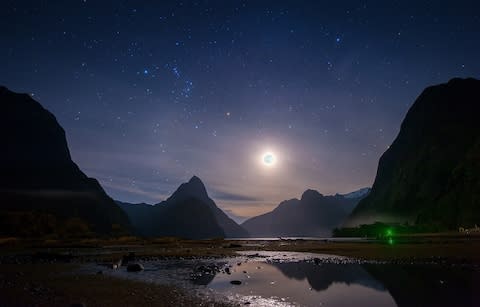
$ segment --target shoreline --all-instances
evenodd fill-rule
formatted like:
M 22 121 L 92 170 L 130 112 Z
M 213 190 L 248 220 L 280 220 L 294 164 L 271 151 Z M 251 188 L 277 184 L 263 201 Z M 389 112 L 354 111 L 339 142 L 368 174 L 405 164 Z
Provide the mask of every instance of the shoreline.
M 165 260 L 189 260 L 214 261 L 220 258 L 236 257 L 237 252 L 248 251 L 299 252 L 343 256 L 351 258 L 352 263 L 364 264 L 375 263 L 394 265 L 417 265 L 432 264 L 445 268 L 462 266 L 479 270 L 480 264 L 480 240 L 464 238 L 461 240 L 425 237 L 405 240 L 393 245 L 376 242 L 334 242 L 313 240 L 203 240 L 197 241 L 168 238 L 146 240 L 135 238 L 116 240 L 75 240 L 67 241 L 37 240 L 33 241 L 9 240 L 0 245 L 0 305 L 13 306 L 75 306 L 129 306 L 233 306 L 228 302 L 217 301 L 207 297 L 201 297 L 178 286 L 157 284 L 114 277 L 109 274 L 87 274 L 76 272 L 76 268 L 85 264 L 112 263 L 133 252 L 137 261 L 142 262 Z

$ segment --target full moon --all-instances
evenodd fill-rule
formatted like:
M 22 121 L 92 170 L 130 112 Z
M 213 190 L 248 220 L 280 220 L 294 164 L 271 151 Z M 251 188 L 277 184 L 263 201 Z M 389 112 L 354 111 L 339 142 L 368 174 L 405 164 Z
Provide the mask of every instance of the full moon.
M 271 153 L 265 153 L 262 160 L 264 164 L 268 166 L 271 166 L 276 163 L 274 162 L 276 161 L 275 156 Z

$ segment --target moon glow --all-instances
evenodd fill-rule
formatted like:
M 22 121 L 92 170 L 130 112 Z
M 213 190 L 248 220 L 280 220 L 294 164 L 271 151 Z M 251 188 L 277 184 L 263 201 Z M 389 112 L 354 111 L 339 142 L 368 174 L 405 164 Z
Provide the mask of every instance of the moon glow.
M 262 158 L 263 164 L 267 166 L 270 166 L 274 165 L 276 161 L 275 156 L 271 153 L 265 153 Z

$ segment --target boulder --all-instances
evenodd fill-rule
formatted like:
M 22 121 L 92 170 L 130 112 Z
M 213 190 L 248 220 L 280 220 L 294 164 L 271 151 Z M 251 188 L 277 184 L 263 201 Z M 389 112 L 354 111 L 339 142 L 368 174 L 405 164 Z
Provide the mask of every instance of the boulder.
M 133 264 L 128 264 L 127 269 L 128 272 L 139 272 L 144 270 L 144 268 L 142 264 L 136 263 L 131 263 Z

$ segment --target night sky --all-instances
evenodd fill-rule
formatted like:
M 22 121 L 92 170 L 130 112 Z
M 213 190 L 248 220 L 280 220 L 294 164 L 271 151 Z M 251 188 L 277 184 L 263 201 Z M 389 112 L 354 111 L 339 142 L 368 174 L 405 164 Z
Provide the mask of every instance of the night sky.
M 298 197 L 309 187 L 325 194 L 345 193 L 373 184 L 379 158 L 398 133 L 401 121 L 415 99 L 426 86 L 445 82 L 454 77 L 480 77 L 480 1 L 191 1 L 178 2 L 154 1 L 2 1 L 0 12 L 0 83 L 15 91 L 28 93 L 54 114 L 66 131 L 72 158 L 88 176 L 97 178 L 110 196 L 123 201 L 156 203 L 164 199 L 194 174 L 201 178 L 217 204 L 238 220 L 270 210 L 282 200 Z M 272 152 L 277 160 L 273 166 L 264 165 L 261 155 Z

